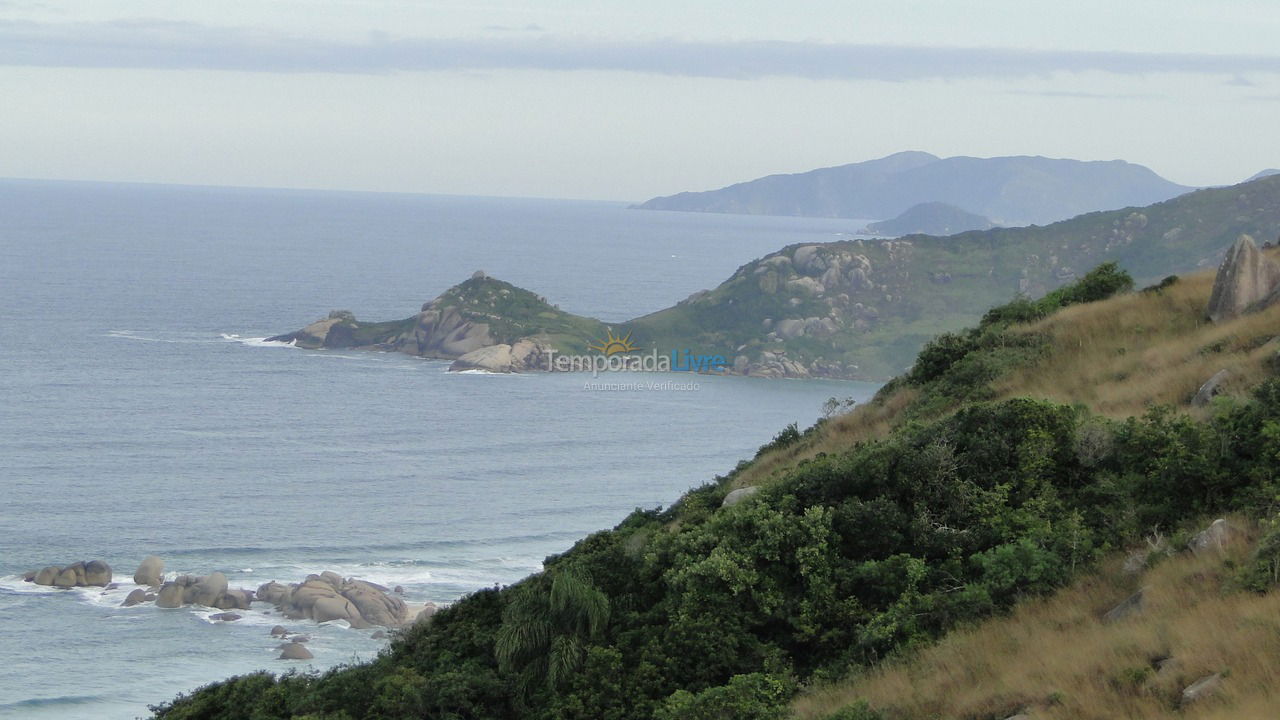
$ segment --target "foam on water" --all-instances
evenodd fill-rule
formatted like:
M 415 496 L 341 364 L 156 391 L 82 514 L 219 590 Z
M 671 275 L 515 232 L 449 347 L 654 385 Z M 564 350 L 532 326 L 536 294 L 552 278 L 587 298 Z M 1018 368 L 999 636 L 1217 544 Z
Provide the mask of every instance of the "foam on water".
M 219 337 L 225 341 L 240 344 L 249 347 L 280 348 L 296 348 L 296 341 L 276 341 L 268 340 L 267 337 L 242 337 L 237 334 L 220 333 Z

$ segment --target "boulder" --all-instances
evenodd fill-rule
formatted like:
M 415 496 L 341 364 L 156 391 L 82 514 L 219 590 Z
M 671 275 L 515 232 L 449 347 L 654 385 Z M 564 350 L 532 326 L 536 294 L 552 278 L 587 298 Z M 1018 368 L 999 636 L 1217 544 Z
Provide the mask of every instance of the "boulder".
M 749 498 L 759 492 L 759 486 L 752 486 L 737 489 L 728 493 L 722 502 L 722 507 L 726 508 L 734 506 Z
M 1209 527 L 1193 536 L 1187 543 L 1187 548 L 1197 555 L 1210 550 L 1220 550 L 1231 538 L 1235 533 L 1235 529 L 1224 519 L 1220 518 L 1214 521 Z
M 214 607 L 224 610 L 237 609 L 248 610 L 254 598 L 254 591 L 243 589 L 229 589 L 215 601 Z
M 82 563 L 78 563 L 63 569 L 54 580 L 53 585 L 60 588 L 69 588 L 83 585 L 83 578 L 84 568 Z
M 282 637 L 287 636 L 288 632 L 283 626 L 277 625 L 272 627 L 269 634 L 274 637 Z
M 405 602 L 400 598 L 390 594 L 386 587 L 375 583 L 353 579 L 344 579 L 336 573 L 327 572 L 308 576 L 302 583 L 288 586 L 273 581 L 258 587 L 257 599 L 272 602 L 284 616 L 293 619 L 309 619 L 319 622 L 345 620 L 354 628 L 366 628 L 372 626 L 399 627 L 410 623 L 411 614 Z
M 1102 621 L 1105 625 L 1122 620 L 1137 614 L 1141 612 L 1144 600 L 1144 590 L 1140 588 L 1137 592 L 1127 598 L 1102 616 Z
M 105 587 L 111 584 L 112 576 L 112 569 L 106 562 L 99 560 L 93 560 L 84 564 L 84 585 Z
M 133 576 L 134 582 L 139 585 L 150 586 L 157 586 L 161 585 L 163 581 L 164 563 L 162 559 L 154 555 L 148 555 L 139 565 Z
M 1259 310 L 1280 298 L 1276 291 L 1280 286 L 1280 264 L 1263 254 L 1251 236 L 1241 235 L 1226 255 L 1218 271 L 1206 313 L 1211 321 L 1217 323 L 1232 319 L 1244 313 Z
M 23 582 L 33 582 L 35 579 L 39 571 L 35 570 L 30 570 L 23 573 Z
M 370 637 L 372 639 L 378 640 L 379 639 L 384 639 L 388 636 L 385 631 L 378 630 L 372 633 Z
M 255 594 L 258 599 L 277 605 L 281 605 L 288 601 L 291 591 L 289 586 L 273 581 L 260 585 Z
M 1181 697 L 1181 704 L 1185 706 L 1209 696 L 1218 691 L 1222 684 L 1223 677 L 1221 673 L 1215 673 L 1199 679 L 1183 690 Z
M 303 635 L 297 635 L 290 639 L 290 642 L 295 643 L 306 643 L 310 641 L 309 636 Z
M 185 588 L 176 581 L 171 581 L 163 584 L 158 593 L 155 602 L 156 606 L 162 608 L 178 608 L 183 605 Z
M 1200 387 L 1192 400 L 1192 406 L 1202 407 L 1206 405 L 1216 396 L 1224 392 L 1226 384 L 1231 376 L 1229 370 L 1223 369 L 1216 373 Z
M 236 613 L 226 612 L 212 614 L 208 617 L 212 620 L 224 622 L 233 622 L 242 618 L 242 616 Z
M 391 595 L 371 584 L 360 581 L 354 581 L 342 590 L 342 595 L 354 605 L 363 619 L 371 624 L 389 627 L 399 626 L 408 621 L 408 607 L 401 598 Z
M 48 566 L 38 571 L 33 580 L 35 584 L 45 586 L 52 586 L 54 582 L 63 569 L 58 566 Z
M 311 607 L 311 618 L 320 623 L 336 620 L 343 620 L 351 622 L 353 618 L 359 615 L 359 611 L 353 603 L 339 595 L 319 597 Z
M 296 643 L 289 643 L 284 646 L 278 659 L 289 660 L 304 660 L 311 659 L 315 656 L 304 646 Z
M 146 591 L 140 588 L 138 588 L 130 592 L 122 604 L 122 607 L 131 607 L 146 602 Z
M 204 577 L 191 586 L 192 591 L 187 602 L 209 607 L 216 607 L 218 601 L 226 592 L 228 588 L 228 581 L 223 573 L 215 571 Z

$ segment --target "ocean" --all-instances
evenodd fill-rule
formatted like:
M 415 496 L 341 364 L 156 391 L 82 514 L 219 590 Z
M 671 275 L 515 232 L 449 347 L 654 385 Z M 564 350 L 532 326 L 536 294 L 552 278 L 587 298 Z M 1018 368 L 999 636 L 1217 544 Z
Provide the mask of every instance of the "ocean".
M 616 322 L 653 311 L 723 281 L 741 264 L 792 243 L 830 241 L 863 225 L 861 221 L 632 211 L 622 203 L 0 180 L 0 668 L 0 718 L 131 718 L 148 715 L 147 706 L 224 677 L 258 670 L 321 669 L 372 657 L 385 642 L 338 624 L 284 623 L 311 636 L 312 662 L 280 662 L 268 629 L 282 620 L 261 603 L 234 623 L 214 623 L 205 608 L 120 607 L 137 564 L 149 553 L 163 557 L 167 574 L 225 572 L 233 587 L 255 588 L 268 580 L 294 582 L 322 569 L 405 588 L 409 601 L 446 603 L 479 588 L 514 582 L 592 531 L 612 527 L 634 509 L 671 505 L 683 492 L 729 471 L 789 423 L 811 424 L 828 397 L 867 399 L 875 384 L 680 375 L 628 375 L 635 388 L 604 390 L 583 375 L 446 373 L 447 363 L 391 353 L 303 350 L 262 341 L 344 308 L 364 319 L 400 319 L 477 270 L 540 293 L 566 310 Z M 54 590 L 23 583 L 20 572 L 84 559 L 111 563 L 119 589 Z

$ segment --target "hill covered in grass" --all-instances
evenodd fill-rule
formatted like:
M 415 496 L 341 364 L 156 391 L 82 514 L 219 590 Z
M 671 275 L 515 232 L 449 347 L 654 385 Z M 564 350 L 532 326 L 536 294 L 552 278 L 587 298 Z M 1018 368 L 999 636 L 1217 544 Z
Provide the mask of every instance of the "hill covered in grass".
M 1280 536 L 1274 523 L 1258 523 L 1248 518 L 1229 518 L 1226 524 L 1234 530 L 1221 545 L 1197 553 L 1186 551 L 1186 532 L 1167 536 L 1157 527 L 1132 554 L 1114 553 L 1090 572 L 1053 595 L 1019 604 L 1010 614 L 950 633 L 940 643 L 894 660 L 842 682 L 818 685 L 795 700 L 792 709 L 797 720 L 836 718 L 929 718 L 948 719 L 1030 717 L 1057 720 L 1124 717 L 1132 720 L 1270 718 L 1280 706 L 1280 634 L 1275 632 L 1280 614 L 1280 592 L 1271 591 Z M 1121 619 L 1107 614 L 1122 606 L 1133 609 Z M 1198 685 L 1208 692 L 1186 693 Z
M 396 637 L 376 660 L 314 676 L 253 674 L 218 683 L 155 708 L 159 718 L 573 718 L 644 719 L 785 718 L 794 712 L 835 713 L 842 720 L 896 717 L 895 695 L 870 695 L 857 683 L 921 655 L 958 628 L 971 627 L 1088 578 L 1118 553 L 1143 545 L 1155 527 L 1170 537 L 1186 537 L 1220 514 L 1236 513 L 1243 523 L 1274 515 L 1280 491 L 1280 367 L 1272 339 L 1280 330 L 1280 305 L 1213 326 L 1203 319 L 1210 279 L 1194 276 L 1142 290 L 1116 265 L 1104 265 L 1037 301 L 1021 300 L 991 309 L 971 330 L 938 337 L 926 346 L 910 371 L 886 386 L 871 403 L 801 430 L 792 425 L 731 472 L 687 493 L 667 510 L 636 510 L 613 529 L 593 534 L 546 562 L 543 571 L 509 587 L 475 592 Z M 1273 632 L 1242 632 L 1259 615 L 1219 618 L 1247 648 L 1234 647 L 1232 658 L 1271 657 Z M 1204 406 L 1192 406 L 1191 375 L 1222 367 L 1237 369 L 1224 393 Z M 1271 594 L 1275 578 L 1262 555 L 1233 592 Z M 1076 683 L 1052 691 L 1028 679 L 1015 700 L 1029 702 L 1068 692 L 1091 708 Z M 1142 356 L 1174 353 L 1148 377 L 1133 373 Z M 1146 683 L 1141 666 L 1121 664 L 1121 682 Z M 1226 683 L 1253 672 L 1226 658 Z M 803 706 L 825 688 L 831 703 Z M 1004 709 L 980 698 L 965 707 Z M 1130 381 L 1143 383 L 1145 396 L 1125 390 Z M 1200 355 L 1211 359 L 1189 369 L 1181 367 Z M 1139 643 L 1130 657 L 1158 650 Z M 1152 608 L 1172 602 L 1157 593 Z M 1097 604 L 1075 611 L 1091 618 Z
M 1192 189 L 1167 181 L 1146 167 L 1121 161 L 1095 162 L 1024 156 L 984 158 L 968 157 L 940 158 L 925 152 L 902 152 L 879 159 L 794 174 L 774 175 L 704 192 L 686 192 L 649 200 L 637 206 L 641 209 L 754 214 L 883 219 L 894 217 L 920 203 L 941 202 L 987 217 L 1003 225 L 1046 224 L 1093 211 L 1146 205 L 1175 197 Z

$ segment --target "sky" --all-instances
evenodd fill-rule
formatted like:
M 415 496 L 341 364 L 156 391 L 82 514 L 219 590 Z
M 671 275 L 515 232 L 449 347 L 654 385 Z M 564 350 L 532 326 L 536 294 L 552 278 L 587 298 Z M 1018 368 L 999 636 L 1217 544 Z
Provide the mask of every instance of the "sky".
M 0 0 L 0 177 L 11 177 L 623 200 L 717 187 L 765 175 L 862 161 L 904 150 L 923 150 L 942 156 L 1038 155 L 1142 163 L 1174 182 L 1192 185 L 1231 184 L 1280 163 L 1280 3 L 1273 0 L 1056 0 L 868 0 L 765 2 L 742 0 L 625 1 L 221 0 L 209 3 L 144 0 Z

